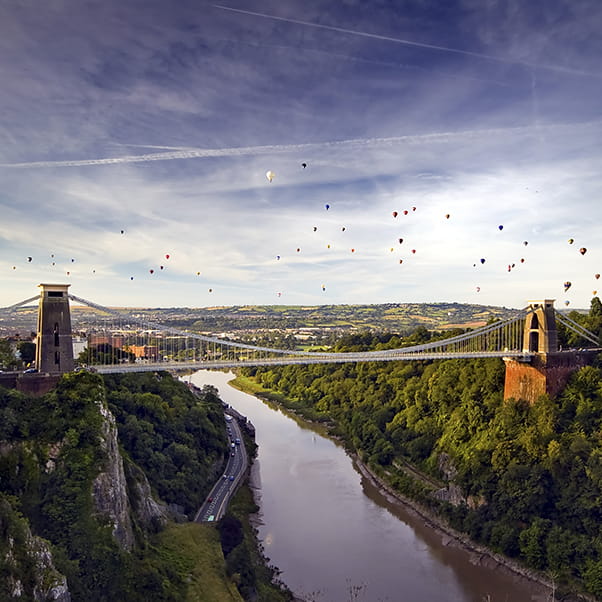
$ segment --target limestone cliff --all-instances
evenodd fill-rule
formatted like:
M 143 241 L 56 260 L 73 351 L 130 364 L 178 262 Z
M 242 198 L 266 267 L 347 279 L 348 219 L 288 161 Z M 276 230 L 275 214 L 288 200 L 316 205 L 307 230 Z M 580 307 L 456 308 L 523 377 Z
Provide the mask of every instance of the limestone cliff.
M 128 485 L 129 497 L 136 521 L 146 530 L 155 531 L 159 529 L 165 525 L 171 517 L 168 508 L 163 504 L 158 503 L 153 499 L 149 482 L 145 474 L 137 465 L 130 461 L 125 461 L 125 469 Z
M 115 418 L 109 410 L 104 399 L 100 399 L 98 403 L 99 410 L 103 418 L 100 439 L 100 446 L 106 456 L 106 463 L 103 471 L 98 474 L 93 483 L 93 497 L 96 511 L 111 521 L 113 534 L 121 547 L 126 550 L 131 550 L 135 543 L 130 512 L 130 506 L 122 457 L 119 451 Z
M 70 602 L 71 598 L 66 579 L 55 567 L 48 542 L 32 534 L 26 521 L 15 512 L 6 498 L 0 498 L 0 572 L 3 578 L 0 587 L 0 597 L 4 600 L 19 600 L 28 599 L 42 602 Z

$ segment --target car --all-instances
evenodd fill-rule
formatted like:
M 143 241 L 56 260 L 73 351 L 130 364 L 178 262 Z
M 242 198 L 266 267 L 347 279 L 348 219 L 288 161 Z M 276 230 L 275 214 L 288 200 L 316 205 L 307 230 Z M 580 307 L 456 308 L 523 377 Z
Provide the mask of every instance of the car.
M 29 368 L 24 371 L 24 374 L 36 373 L 39 371 L 35 368 Z
M 230 475 L 229 478 L 230 481 L 234 481 L 234 476 Z
M 208 504 L 209 503 L 213 502 L 213 497 L 209 497 L 207 500 Z

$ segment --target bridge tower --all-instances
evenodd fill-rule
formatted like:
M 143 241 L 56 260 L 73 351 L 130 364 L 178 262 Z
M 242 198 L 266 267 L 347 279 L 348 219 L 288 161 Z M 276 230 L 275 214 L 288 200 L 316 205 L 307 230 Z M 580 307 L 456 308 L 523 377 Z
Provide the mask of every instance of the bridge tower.
M 526 318 L 523 335 L 523 351 L 534 354 L 530 361 L 522 361 L 511 358 L 504 358 L 506 366 L 505 377 L 504 398 L 523 399 L 533 403 L 544 393 L 554 398 L 564 387 L 573 371 L 588 364 L 590 358 L 588 353 L 576 350 L 559 351 L 554 306 L 554 300 L 547 299 L 539 301 L 529 301 L 529 308 L 533 310 Z
M 37 329 L 36 352 L 36 366 L 39 372 L 58 374 L 73 371 L 74 365 L 71 324 L 68 291 L 69 284 L 40 284 L 41 291 L 39 303 Z

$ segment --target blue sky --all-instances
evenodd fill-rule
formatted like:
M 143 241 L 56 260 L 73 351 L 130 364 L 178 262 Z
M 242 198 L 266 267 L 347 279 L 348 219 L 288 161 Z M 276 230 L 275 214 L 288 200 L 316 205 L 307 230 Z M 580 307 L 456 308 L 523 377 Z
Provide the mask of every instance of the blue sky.
M 555 298 L 559 307 L 588 307 L 601 272 L 602 4 L 597 0 L 483 1 L 227 0 L 220 1 L 96 0 L 6 0 L 0 6 L 0 307 L 34 295 L 40 282 L 70 283 L 73 294 L 108 305 L 205 307 L 214 305 L 418 302 L 464 302 L 523 307 L 528 299 Z

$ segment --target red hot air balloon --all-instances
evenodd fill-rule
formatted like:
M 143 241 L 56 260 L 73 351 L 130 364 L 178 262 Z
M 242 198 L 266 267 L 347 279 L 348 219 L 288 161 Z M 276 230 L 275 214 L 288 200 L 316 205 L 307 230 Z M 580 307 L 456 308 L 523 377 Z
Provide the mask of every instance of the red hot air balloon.
M 583 247 L 579 249 L 579 251 L 583 256 L 587 251 L 588 250 L 584 247 Z
M 398 212 L 397 211 L 393 211 L 392 214 L 392 215 L 395 219 L 398 215 Z
M 167 253 L 165 256 L 166 259 L 169 259 L 170 257 L 169 253 L 168 255 Z

